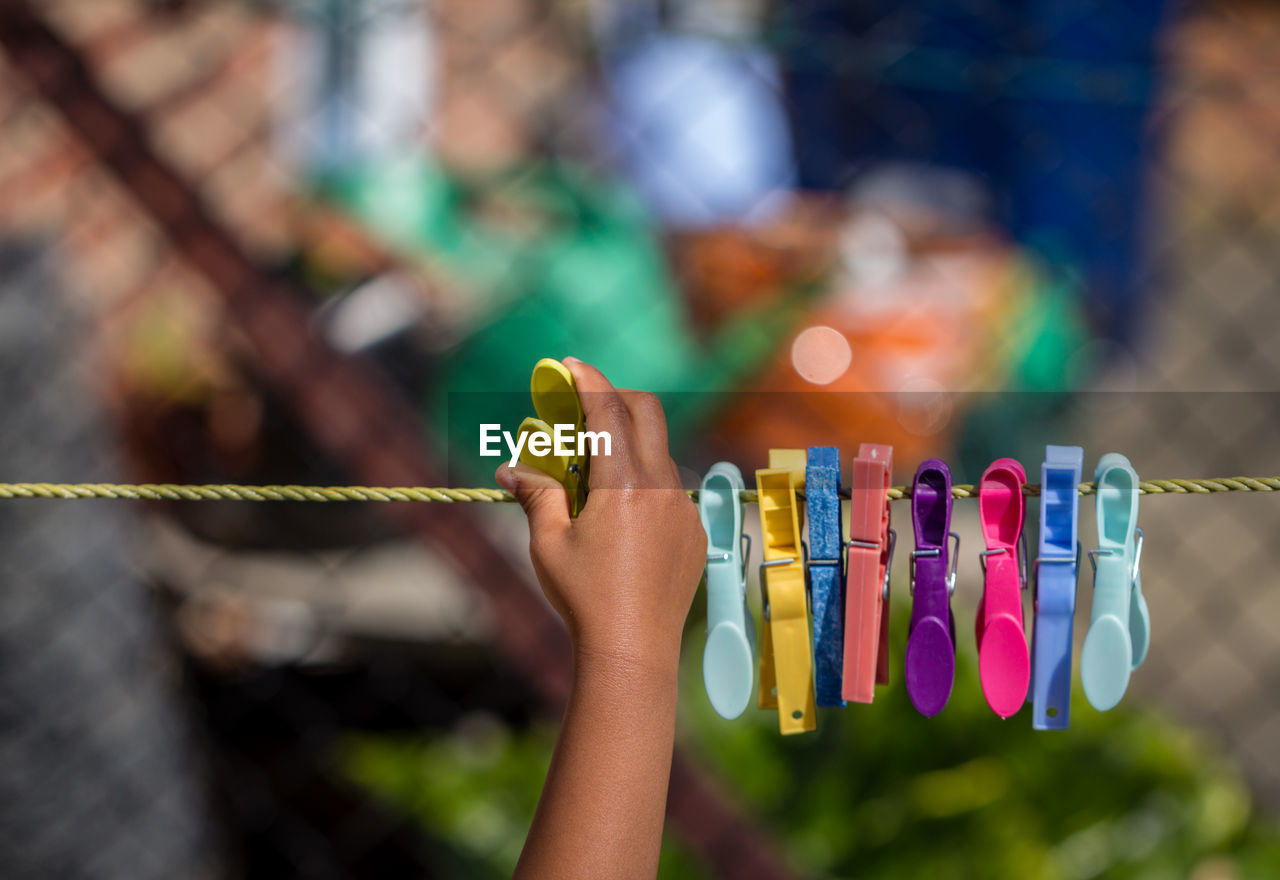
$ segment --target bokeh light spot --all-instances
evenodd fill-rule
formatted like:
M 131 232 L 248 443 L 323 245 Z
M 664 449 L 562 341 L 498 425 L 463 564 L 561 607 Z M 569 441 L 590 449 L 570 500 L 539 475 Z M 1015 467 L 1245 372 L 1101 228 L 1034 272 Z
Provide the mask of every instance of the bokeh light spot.
M 829 384 L 844 375 L 852 363 L 852 349 L 845 336 L 833 328 L 825 326 L 814 326 L 804 330 L 795 338 L 791 350 L 792 366 L 801 377 L 812 384 L 823 385 Z

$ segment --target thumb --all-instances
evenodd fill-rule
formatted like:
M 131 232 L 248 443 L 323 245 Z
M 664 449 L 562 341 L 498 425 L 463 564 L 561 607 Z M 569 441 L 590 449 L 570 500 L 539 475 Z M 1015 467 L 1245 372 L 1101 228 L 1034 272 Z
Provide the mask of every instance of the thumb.
M 560 530 L 569 525 L 570 521 L 568 494 L 564 487 L 552 477 L 534 467 L 518 462 L 513 468 L 505 464 L 499 466 L 495 475 L 496 482 L 503 488 L 512 493 L 525 512 L 529 522 L 531 537 L 545 530 Z

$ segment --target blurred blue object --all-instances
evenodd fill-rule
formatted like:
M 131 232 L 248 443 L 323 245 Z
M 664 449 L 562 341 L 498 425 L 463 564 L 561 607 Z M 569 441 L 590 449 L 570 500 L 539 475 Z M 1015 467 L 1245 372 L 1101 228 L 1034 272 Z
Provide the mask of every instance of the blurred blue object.
M 787 0 L 783 53 L 802 187 L 845 190 L 861 170 L 884 160 L 925 162 L 969 172 L 985 182 L 992 192 L 997 221 L 1017 240 L 1055 262 L 1079 264 L 1088 280 L 1088 303 L 1104 334 L 1123 341 L 1131 336 L 1141 303 L 1138 279 L 1143 194 L 1144 126 L 1155 88 L 1154 45 L 1165 12 L 1166 0 L 1134 0 L 1124 3 L 1069 3 L 1063 0 L 992 4 L 938 0 L 842 2 L 838 0 Z
M 763 49 L 748 42 L 733 42 L 707 36 L 656 32 L 626 46 L 605 60 L 612 108 L 611 130 L 621 150 L 628 175 L 648 206 L 663 223 L 691 229 L 729 222 L 751 222 L 769 218 L 783 202 L 796 182 L 788 121 L 782 102 L 780 74 L 776 60 Z

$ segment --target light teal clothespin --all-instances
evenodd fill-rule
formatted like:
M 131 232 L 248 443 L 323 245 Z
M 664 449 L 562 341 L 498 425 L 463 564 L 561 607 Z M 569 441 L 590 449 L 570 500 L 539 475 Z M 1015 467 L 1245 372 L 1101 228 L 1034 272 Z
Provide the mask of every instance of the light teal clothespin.
M 1150 642 L 1150 619 L 1148 605 L 1142 590 L 1140 563 L 1144 538 L 1143 529 L 1135 528 L 1136 535 L 1133 568 L 1133 590 L 1131 596 L 1130 629 L 1133 651 L 1133 668 L 1136 669 L 1144 662 Z
M 1110 452 L 1101 458 L 1095 471 L 1097 521 L 1100 546 L 1089 554 L 1094 567 L 1094 588 L 1090 626 L 1081 655 L 1081 676 L 1086 696 L 1095 708 L 1103 712 L 1117 705 L 1127 688 L 1131 671 L 1143 662 L 1149 642 L 1149 617 L 1145 600 L 1141 593 L 1139 566 L 1143 532 L 1137 527 L 1138 505 L 1138 477 L 1125 456 Z
M 729 719 L 739 717 L 749 704 L 753 691 L 755 659 L 755 629 L 746 598 L 746 560 L 749 553 L 749 538 L 744 548 L 742 495 L 745 485 L 740 470 L 729 462 L 720 462 L 713 465 L 703 480 L 699 495 L 699 513 L 708 538 L 706 571 L 707 591 L 707 637 L 703 661 L 704 682 L 712 706 L 719 715 Z

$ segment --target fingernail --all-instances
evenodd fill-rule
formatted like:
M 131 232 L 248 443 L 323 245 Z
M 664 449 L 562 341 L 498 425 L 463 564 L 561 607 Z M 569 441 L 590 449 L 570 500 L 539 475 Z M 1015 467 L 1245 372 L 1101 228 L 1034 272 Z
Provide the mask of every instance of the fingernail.
M 584 362 L 579 359 L 573 356 L 567 356 L 562 359 L 562 363 L 574 363 L 579 364 Z
M 518 479 L 515 468 L 510 467 L 505 464 L 499 467 L 495 476 L 496 481 L 500 487 L 510 492 L 514 493 L 517 487 Z

